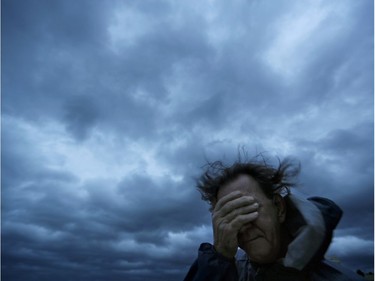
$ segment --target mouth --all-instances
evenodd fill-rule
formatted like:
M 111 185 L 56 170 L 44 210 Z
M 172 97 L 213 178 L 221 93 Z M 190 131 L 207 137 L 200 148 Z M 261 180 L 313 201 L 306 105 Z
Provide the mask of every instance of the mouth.
M 256 236 L 254 237 L 247 241 L 251 242 L 261 237 L 262 236 Z
M 244 240 L 243 243 L 243 244 L 250 243 L 262 237 L 259 235 L 257 236 L 255 236 L 249 239 Z

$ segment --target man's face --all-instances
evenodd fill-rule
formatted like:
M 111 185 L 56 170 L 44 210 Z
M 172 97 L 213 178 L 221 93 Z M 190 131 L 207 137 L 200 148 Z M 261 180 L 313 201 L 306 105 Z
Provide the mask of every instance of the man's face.
M 220 188 L 217 196 L 217 200 L 230 193 L 236 191 L 241 191 L 245 195 L 253 196 L 259 204 L 258 212 L 259 214 L 258 218 L 250 224 L 244 225 L 239 232 L 238 237 L 239 246 L 246 252 L 251 261 L 262 263 L 268 263 L 276 261 L 279 258 L 281 242 L 281 235 L 280 230 L 281 224 L 284 220 L 286 216 L 280 215 L 280 209 L 266 196 L 259 185 L 251 176 L 245 175 L 241 175 L 235 179 L 235 180 L 224 185 Z M 282 198 L 277 199 L 282 200 Z

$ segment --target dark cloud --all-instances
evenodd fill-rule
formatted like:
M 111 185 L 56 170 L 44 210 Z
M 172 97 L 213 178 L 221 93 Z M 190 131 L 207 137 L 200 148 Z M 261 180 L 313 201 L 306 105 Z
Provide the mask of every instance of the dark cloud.
M 31 273 L 44 279 L 43 274 L 47 276 L 68 270 L 71 278 L 102 278 L 100 273 L 84 277 L 79 273 L 83 270 L 90 270 L 99 266 L 116 280 L 127 276 L 127 266 L 129 271 L 157 266 L 158 271 L 148 271 L 147 275 L 157 279 L 159 274 L 161 279 L 171 266 L 176 269 L 186 267 L 186 259 L 179 257 L 180 265 L 176 265 L 174 261 L 175 250 L 171 246 L 170 233 L 192 230 L 196 224 L 209 222 L 208 217 L 202 216 L 207 210 L 206 205 L 200 203 L 197 196 L 183 196 L 192 192 L 182 186 L 180 199 L 168 198 L 173 194 L 169 187 L 162 187 L 142 177 L 120 183 L 118 192 L 111 188 L 109 183 L 103 182 L 99 185 L 88 184 L 84 188 L 89 195 L 84 199 L 69 190 L 70 181 L 55 182 L 42 185 L 24 187 L 18 194 L 8 198 L 13 203 L 10 208 L 5 206 L 3 224 L 3 249 L 5 270 L 9 277 L 19 277 Z M 115 273 L 116 267 L 112 263 L 118 263 L 118 270 L 122 272 L 117 278 Z M 154 190 L 164 188 L 166 195 L 162 196 Z M 163 259 L 155 264 L 153 261 L 155 257 Z M 172 186 L 170 182 L 165 182 L 165 186 Z M 188 245 L 184 244 L 185 250 L 189 249 Z M 80 187 L 73 184 L 74 189 Z M 26 269 L 22 264 L 27 264 Z M 184 250 L 178 247 L 178 251 Z
M 105 38 L 105 26 L 101 20 L 106 11 L 98 1 L 94 6 L 84 1 L 77 2 L 67 1 L 52 2 L 48 1 L 29 1 L 25 3 L 18 1 L 6 1 L 2 2 L 3 10 L 3 51 L 5 55 L 3 59 L 4 78 L 3 85 L 5 91 L 12 92 L 12 99 L 5 95 L 3 97 L 4 112 L 20 115 L 15 110 L 22 110 L 22 115 L 31 118 L 39 118 L 52 113 L 58 109 L 59 101 L 80 90 L 75 85 L 81 78 L 76 75 L 80 65 L 82 66 L 87 59 L 87 54 L 97 50 L 102 47 L 101 43 Z M 40 107 L 44 107 L 44 111 L 39 111 Z
M 104 278 L 104 271 L 116 280 L 126 277 L 133 278 L 139 270 L 146 276 L 162 280 L 172 264 L 174 269 L 172 276 L 180 276 L 185 269 L 186 261 L 191 259 L 193 255 L 180 257 L 178 267 L 175 263 L 175 250 L 170 248 L 171 243 L 169 233 L 192 230 L 195 225 L 210 222 L 206 204 L 200 201 L 198 193 L 190 185 L 192 181 L 183 181 L 179 183 L 164 180 L 156 182 L 144 175 L 129 175 L 116 186 L 106 180 L 81 183 L 71 174 L 52 170 L 42 165 L 36 165 L 38 159 L 30 158 L 27 166 L 32 173 L 22 175 L 33 180 L 27 183 L 21 178 L 22 186 L 15 181 L 7 182 L 4 194 L 10 204 L 3 204 L 3 250 L 4 278 L 18 279 L 31 274 L 37 278 L 44 278 L 56 274 L 71 278 Z M 19 139 L 22 144 L 16 147 L 25 149 L 35 153 L 27 139 Z M 23 133 L 21 129 L 13 131 L 14 139 Z M 13 154 L 10 158 L 17 162 L 21 162 L 20 157 Z M 155 266 L 159 266 L 157 271 L 144 270 Z M 92 272 L 86 276 L 82 275 L 82 270 Z M 154 263 L 155 257 L 162 260 Z M 160 258 L 159 251 L 165 252 Z M 147 251 L 138 249 L 147 247 Z M 104 270 L 96 272 L 99 267 Z M 187 250 L 189 245 L 183 245 Z M 62 273 L 69 271 L 68 275 Z
M 65 121 L 68 131 L 72 133 L 77 139 L 82 139 L 86 138 L 89 133 L 89 131 L 96 123 L 98 119 L 100 114 L 96 106 L 93 101 L 86 97 L 77 97 L 67 102 L 65 106 Z

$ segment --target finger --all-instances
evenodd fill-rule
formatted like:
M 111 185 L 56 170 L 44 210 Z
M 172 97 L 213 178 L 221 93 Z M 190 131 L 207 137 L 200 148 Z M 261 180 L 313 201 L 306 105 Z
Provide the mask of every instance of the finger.
M 238 232 L 241 227 L 244 226 L 244 225 L 252 222 L 258 218 L 259 214 L 258 212 L 250 212 L 252 213 L 240 215 L 238 216 L 230 223 L 231 227 L 233 230 Z
M 254 198 L 251 196 L 242 196 L 242 197 L 234 199 L 228 202 L 220 208 L 221 209 L 216 210 L 219 216 L 222 217 L 223 217 L 230 213 L 234 210 L 245 206 L 250 205 L 256 202 Z
M 256 202 L 249 205 L 246 205 L 240 208 L 235 209 L 224 217 L 223 218 L 224 221 L 230 222 L 236 218 L 237 216 L 251 213 L 257 211 L 259 207 L 259 204 Z
M 217 202 L 215 206 L 214 211 L 219 209 L 228 202 L 233 200 L 237 198 L 239 198 L 243 196 L 242 192 L 238 191 L 234 191 L 226 195 L 219 200 Z

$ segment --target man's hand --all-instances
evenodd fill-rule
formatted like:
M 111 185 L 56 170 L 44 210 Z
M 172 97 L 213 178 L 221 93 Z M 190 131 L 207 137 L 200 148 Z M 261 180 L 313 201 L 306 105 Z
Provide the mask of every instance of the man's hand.
M 238 244 L 238 240 L 237 236 L 240 229 L 245 225 L 255 220 L 258 216 L 258 204 L 252 196 L 244 196 L 239 190 L 228 194 L 220 199 L 216 204 L 212 214 L 212 221 L 214 237 L 214 246 L 217 252 L 228 258 L 233 258 L 237 252 Z

